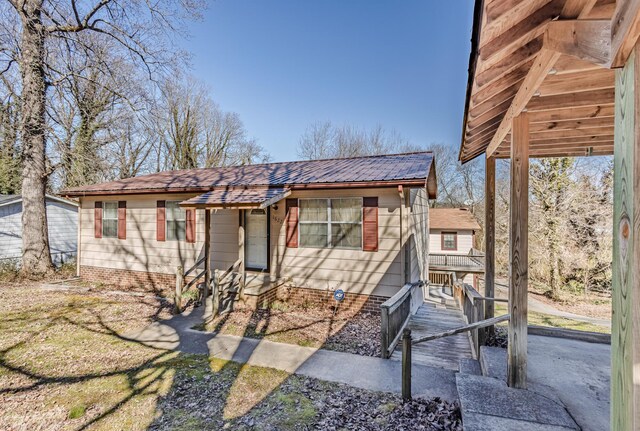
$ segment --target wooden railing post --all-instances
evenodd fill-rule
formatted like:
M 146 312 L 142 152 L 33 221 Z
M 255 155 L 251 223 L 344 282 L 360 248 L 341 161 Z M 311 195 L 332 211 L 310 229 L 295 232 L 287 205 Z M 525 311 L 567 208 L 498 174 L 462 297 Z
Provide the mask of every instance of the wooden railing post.
M 406 327 L 403 331 L 402 342 L 403 340 L 402 357 L 402 396 L 403 400 L 411 400 L 411 347 L 412 341 L 411 330 Z
M 385 306 L 381 306 L 381 354 L 383 359 L 388 359 L 390 355 L 389 354 L 389 309 Z
M 183 288 L 184 284 L 184 270 L 182 266 L 178 266 L 176 270 L 176 283 L 175 287 L 174 308 L 174 313 L 177 314 L 181 313 L 182 307 L 181 301 Z

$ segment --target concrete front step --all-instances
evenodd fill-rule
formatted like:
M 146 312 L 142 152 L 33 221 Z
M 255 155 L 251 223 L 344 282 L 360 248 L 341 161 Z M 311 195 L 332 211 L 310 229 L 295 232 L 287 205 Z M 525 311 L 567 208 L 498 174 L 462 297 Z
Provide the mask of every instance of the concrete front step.
M 513 389 L 506 386 L 504 382 L 494 378 L 470 374 L 458 373 L 455 378 L 460 401 L 463 423 L 465 431 L 505 431 L 510 430 L 553 431 L 567 431 L 580 429 L 562 404 L 553 399 L 533 391 Z
M 482 375 L 482 373 L 479 361 L 474 359 L 464 358 L 459 360 L 459 372 L 463 374 L 478 375 Z

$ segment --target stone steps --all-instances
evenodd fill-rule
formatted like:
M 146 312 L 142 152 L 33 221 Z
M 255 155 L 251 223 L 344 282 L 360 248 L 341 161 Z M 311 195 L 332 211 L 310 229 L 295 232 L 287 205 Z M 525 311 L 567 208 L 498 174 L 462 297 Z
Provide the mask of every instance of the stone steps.
M 459 371 L 456 377 L 456 384 L 460 401 L 463 423 L 465 431 L 496 431 L 519 430 L 542 431 L 567 431 L 580 429 L 562 403 L 549 388 L 538 386 L 524 390 L 509 388 L 506 384 L 506 349 L 482 346 L 480 350 L 479 361 L 462 359 L 459 364 Z

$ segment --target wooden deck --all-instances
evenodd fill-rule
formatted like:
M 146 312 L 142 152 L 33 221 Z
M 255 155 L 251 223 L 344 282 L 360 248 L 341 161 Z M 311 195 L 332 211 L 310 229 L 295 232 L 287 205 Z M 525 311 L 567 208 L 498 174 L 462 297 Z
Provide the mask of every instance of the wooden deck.
M 470 340 L 467 332 L 415 345 L 412 349 L 412 363 L 459 371 L 459 360 L 465 358 L 473 358 Z M 410 318 L 408 327 L 412 332 L 412 337 L 416 338 L 456 328 L 465 325 L 463 314 L 458 308 L 449 301 L 431 300 L 427 299 L 414 315 Z M 402 343 L 399 343 L 390 358 L 394 360 L 402 360 Z

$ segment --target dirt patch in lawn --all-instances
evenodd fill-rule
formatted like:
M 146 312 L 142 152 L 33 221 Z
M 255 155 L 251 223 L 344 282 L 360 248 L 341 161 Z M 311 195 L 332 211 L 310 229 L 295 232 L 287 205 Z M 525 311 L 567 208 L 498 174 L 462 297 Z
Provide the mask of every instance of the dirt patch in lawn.
M 198 329 L 218 332 L 224 334 L 264 339 L 273 341 L 326 349 L 368 356 L 380 356 L 380 316 L 371 314 L 340 311 L 334 314 L 333 310 L 321 307 L 304 307 L 292 306 L 285 303 L 277 303 L 268 308 L 255 310 L 247 308 L 240 308 L 219 317 Z
M 396 395 L 358 389 L 343 384 L 331 383 L 300 376 L 290 376 L 282 371 L 221 361 L 212 360 L 208 372 L 192 374 L 180 371 L 176 374 L 172 391 L 159 402 L 158 409 L 164 413 L 151 424 L 150 431 L 217 429 L 278 431 L 309 430 L 462 430 L 458 403 L 449 403 L 437 399 L 427 400 L 419 399 L 405 403 Z M 200 356 L 188 355 L 177 359 L 184 363 L 191 362 L 194 369 L 206 370 L 206 364 Z
M 560 300 L 556 301 L 548 297 L 543 293 L 533 291 L 529 292 L 535 299 L 559 310 L 566 312 L 594 318 L 605 319 L 611 319 L 612 305 L 610 295 L 592 293 L 587 296 L 581 295 L 575 295 L 563 292 Z
M 289 375 L 282 371 L 211 359 L 201 355 L 181 355 L 175 352 L 150 348 L 122 337 L 126 331 L 142 327 L 159 318 L 170 317 L 164 302 L 154 298 L 93 292 L 48 291 L 37 284 L 0 285 L 0 430 L 154 430 L 251 429 L 260 430 L 345 429 L 379 430 L 390 429 L 461 430 L 459 406 L 435 400 L 420 400 L 405 404 L 395 395 L 357 389 L 342 385 Z

